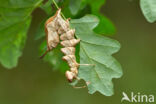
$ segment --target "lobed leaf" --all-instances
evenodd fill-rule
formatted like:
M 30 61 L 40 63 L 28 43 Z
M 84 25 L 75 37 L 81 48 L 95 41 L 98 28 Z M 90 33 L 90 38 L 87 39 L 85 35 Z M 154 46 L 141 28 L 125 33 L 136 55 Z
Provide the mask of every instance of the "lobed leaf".
M 100 21 L 99 25 L 95 28 L 95 32 L 99 33 L 100 34 L 106 34 L 104 35 L 109 34 L 114 34 L 115 32 L 115 28 L 112 22 L 106 17 L 102 14 L 100 13 L 100 9 L 102 6 L 103 4 L 104 6 L 105 0 L 95 0 L 97 1 L 93 0 L 88 0 L 90 1 L 87 0 L 89 3 L 91 7 L 92 14 L 97 15 L 99 17 Z
M 156 21 L 156 0 L 140 0 L 140 6 L 143 13 L 148 22 L 152 23 Z
M 41 21 L 42 22 L 38 25 L 35 35 L 35 40 L 41 39 L 41 38 L 45 37 L 45 20 Z
M 90 64 L 90 66 L 80 66 L 79 69 L 79 75 L 78 73 L 79 78 L 83 79 L 84 80 L 88 83 L 89 81 L 88 87 L 89 93 L 93 94 L 94 92 L 98 91 L 103 94 L 107 96 L 111 96 L 113 93 L 113 87 L 112 78 L 118 78 L 122 76 L 122 72 L 121 67 L 117 60 L 111 56 L 113 54 L 117 52 L 120 48 L 120 44 L 115 40 L 96 34 L 93 30 L 96 27 L 98 23 L 98 18 L 92 15 L 88 15 L 79 19 L 75 19 L 71 20 L 71 26 L 76 29 L 76 37 L 81 39 L 80 46 L 80 54 L 79 52 L 80 60 L 80 64 Z
M 80 8 L 82 0 L 70 0 L 69 7 L 70 10 L 73 15 L 76 15 L 78 12 Z
M 43 1 L 41 0 L 1 0 L 0 3 L 0 62 L 4 67 L 8 68 L 12 68 L 16 66 L 17 64 L 18 59 L 22 54 L 22 52 L 21 52 L 24 47 L 25 42 L 26 38 L 26 34 L 29 26 L 30 25 L 31 17 L 30 15 L 33 10 Z

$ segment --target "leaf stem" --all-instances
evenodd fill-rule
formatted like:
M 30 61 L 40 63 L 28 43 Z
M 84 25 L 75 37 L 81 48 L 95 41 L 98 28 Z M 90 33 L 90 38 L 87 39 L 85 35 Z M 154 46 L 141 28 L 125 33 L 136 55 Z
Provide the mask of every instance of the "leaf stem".
M 56 0 L 52 0 L 57 9 L 59 9 L 59 7 L 55 1 Z M 61 13 L 62 17 L 66 20 L 66 18 L 62 12 Z

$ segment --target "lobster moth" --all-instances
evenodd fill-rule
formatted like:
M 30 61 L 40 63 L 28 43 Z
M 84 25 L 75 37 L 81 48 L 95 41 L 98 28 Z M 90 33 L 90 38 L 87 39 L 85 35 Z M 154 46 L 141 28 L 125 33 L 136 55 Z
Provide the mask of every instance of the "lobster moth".
M 69 19 L 64 20 L 61 15 L 61 9 L 58 9 L 55 15 L 51 17 L 46 21 L 45 25 L 45 29 L 47 44 L 47 50 L 41 57 L 41 58 L 45 56 L 46 54 L 54 48 L 60 43 L 62 46 L 61 51 L 64 55 L 62 59 L 66 61 L 68 64 L 70 68 L 70 70 L 67 70 L 65 74 L 66 77 L 69 82 L 72 82 L 74 78 L 75 79 L 79 79 L 77 77 L 78 73 L 78 69 L 80 64 L 78 62 L 77 64 L 75 53 L 76 50 L 75 47 L 80 41 L 80 39 L 76 39 L 75 36 L 75 29 L 71 29 L 70 26 Z M 82 64 L 85 65 L 89 65 L 87 64 Z

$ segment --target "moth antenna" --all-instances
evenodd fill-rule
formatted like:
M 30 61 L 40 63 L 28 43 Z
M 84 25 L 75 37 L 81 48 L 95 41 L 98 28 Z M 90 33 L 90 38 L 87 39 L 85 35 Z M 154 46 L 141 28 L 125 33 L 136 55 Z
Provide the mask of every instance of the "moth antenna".
M 47 49 L 41 57 L 40 55 L 40 59 L 43 59 L 45 55 L 50 51 L 48 50 Z

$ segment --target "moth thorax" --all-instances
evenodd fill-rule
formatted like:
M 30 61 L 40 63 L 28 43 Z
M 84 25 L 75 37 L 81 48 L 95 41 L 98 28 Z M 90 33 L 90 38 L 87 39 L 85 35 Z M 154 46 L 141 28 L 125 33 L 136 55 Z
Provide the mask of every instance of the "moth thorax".
M 57 32 L 60 28 L 60 24 L 58 22 L 58 18 L 56 18 L 55 23 L 55 30 L 57 30 Z
M 66 40 L 61 42 L 61 45 L 65 47 L 72 47 L 79 43 L 80 41 L 80 39 L 72 39 L 70 40 Z
M 61 24 L 60 23 L 60 28 L 66 32 L 69 30 L 69 24 L 65 22 Z
M 70 26 L 69 25 L 69 20 L 66 20 L 66 21 L 61 17 L 59 18 L 57 19 L 59 20 L 57 20 L 60 27 L 61 28 L 65 31 L 67 31 L 67 28 L 68 30 Z
M 75 47 L 64 47 L 66 48 L 61 48 L 61 51 L 66 55 L 74 55 L 75 53 Z
M 59 26 L 58 31 L 59 34 L 62 34 L 66 32 L 70 29 L 69 26 L 69 21 L 68 20 L 66 21 L 59 15 L 57 19 L 57 25 Z
M 72 82 L 72 80 L 76 77 L 74 73 L 69 71 L 66 71 L 65 75 L 68 81 L 71 82 Z
M 57 32 L 58 30 L 58 34 L 62 34 L 66 32 L 61 28 L 58 28 Z

